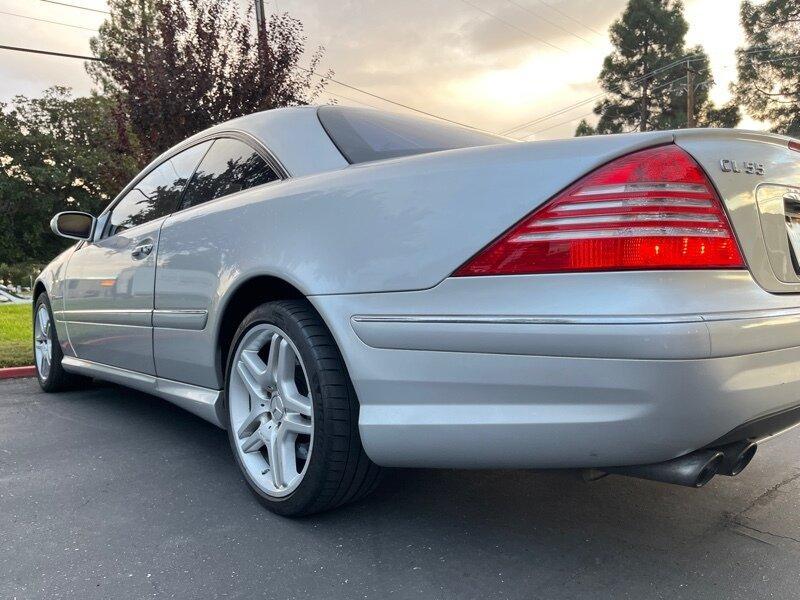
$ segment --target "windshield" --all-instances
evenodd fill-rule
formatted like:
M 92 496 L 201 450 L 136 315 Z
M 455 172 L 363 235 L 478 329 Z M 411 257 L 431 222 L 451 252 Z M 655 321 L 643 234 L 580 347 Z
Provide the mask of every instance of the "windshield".
M 459 148 L 511 143 L 509 139 L 458 126 L 431 120 L 368 109 L 333 106 L 323 106 L 318 109 L 318 116 L 324 128 L 334 143 L 351 164 Z

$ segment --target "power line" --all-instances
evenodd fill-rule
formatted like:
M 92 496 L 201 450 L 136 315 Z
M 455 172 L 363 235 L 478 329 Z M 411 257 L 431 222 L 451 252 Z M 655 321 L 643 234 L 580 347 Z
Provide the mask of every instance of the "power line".
M 0 45 L 0 50 L 5 50 L 36 54 L 52 56 L 78 59 L 96 62 L 115 63 L 120 63 L 129 64 L 128 61 L 113 59 L 106 59 L 93 56 L 82 55 L 35 49 L 5 45 Z
M 610 90 L 596 94 L 590 97 L 532 120 L 503 131 L 502 134 L 507 135 L 561 115 L 571 110 L 592 102 L 613 93 L 621 90 L 621 86 L 614 86 Z M 664 66 L 647 73 L 631 81 L 631 85 L 639 83 L 659 73 L 683 64 L 688 60 L 701 55 L 695 54 L 689 55 Z
M 577 24 L 594 33 L 601 36 L 606 35 L 589 26 L 576 19 L 567 13 L 545 1 L 546 0 L 535 0 L 538 2 L 558 13 Z
M 427 116 L 457 125 L 489 133 L 484 130 L 419 109 L 409 105 L 401 103 L 365 90 L 298 65 L 297 68 L 314 75 L 325 81 L 330 81 L 339 85 L 366 95 L 406 109 Z M 112 59 L 107 59 L 86 55 L 81 55 L 13 46 L 5 45 L 0 45 L 0 50 L 5 50 L 36 54 L 69 58 L 98 62 L 132 64 L 127 61 Z
M 608 36 L 606 34 L 591 27 L 576 19 L 564 11 L 549 3 L 544 0 L 536 0 L 536 1 L 561 15 L 593 33 L 605 40 Z M 626 50 L 631 51 L 631 49 L 624 46 L 619 46 Z
M 561 122 L 543 129 L 538 130 L 524 137 L 527 138 L 533 135 L 537 135 L 570 123 L 576 120 L 585 118 L 586 117 L 595 114 L 594 111 L 590 112 L 590 113 Z M 657 91 L 666 87 L 671 86 L 687 77 L 684 75 L 664 85 L 653 88 L 651 91 Z
M 800 55 L 795 55 L 793 56 L 789 56 L 772 59 L 768 60 L 764 60 L 756 62 L 751 60 L 751 64 L 756 67 L 760 65 L 784 61 L 787 60 L 793 60 L 800 59 Z M 721 68 L 732 68 L 737 65 L 729 65 Z M 742 55 L 746 55 L 750 53 L 742 53 Z
M 373 105 L 364 102 L 351 97 L 336 93 L 325 90 L 324 93 L 328 95 L 354 102 L 360 105 L 371 108 L 378 108 Z
M 566 113 L 573 109 L 581 106 L 621 90 L 621 86 L 615 86 L 605 92 L 602 92 L 590 97 L 542 116 L 533 120 L 503 131 L 504 136 L 509 134 Z M 654 75 L 687 62 L 693 62 L 699 59 L 702 54 L 699 53 L 686 56 L 660 68 L 652 71 L 631 81 L 630 84 L 636 84 Z M 754 54 L 771 51 L 771 48 L 751 51 L 744 54 Z
M 547 114 L 533 120 L 503 131 L 501 135 L 507 135 L 569 112 L 569 111 L 594 101 L 621 90 L 621 86 L 615 86 L 605 92 L 602 92 L 590 97 Z M 702 52 L 695 54 L 686 56 L 660 68 L 652 71 L 631 81 L 632 85 L 640 82 L 654 75 L 679 65 L 683 65 L 687 62 L 696 62 L 702 56 Z M 745 55 L 756 54 L 773 51 L 773 48 L 767 47 L 762 47 L 761 49 L 753 50 L 742 54 Z
M 35 21 L 44 23 L 57 25 L 94 32 L 99 31 L 96 29 L 66 23 L 39 18 L 5 11 L 0 11 L 0 14 Z
M 566 125 L 577 120 L 595 114 L 593 110 L 592 112 L 561 122 L 543 129 L 538 130 L 527 135 L 523 139 Z M 794 56 L 790 56 L 754 62 L 753 64 L 758 65 L 779 62 L 787 60 L 793 60 L 800 59 L 800 54 Z M 651 91 L 657 91 L 665 87 L 670 86 L 685 78 L 685 75 L 661 86 L 656 87 Z M 742 54 L 747 55 L 763 52 L 766 50 L 757 50 L 748 52 Z M 710 67 L 695 72 L 698 74 L 704 73 L 713 69 Z M 719 67 L 723 70 L 736 67 L 734 65 L 727 65 Z M 702 83 L 707 83 L 711 80 L 704 82 Z
M 509 3 L 541 20 L 562 31 L 588 44 L 592 45 L 594 44 L 582 36 L 561 26 L 529 8 L 513 0 L 505 0 Z
M 521 28 L 514 24 L 475 4 L 470 0 L 460 0 L 464 3 L 492 18 L 519 32 L 520 32 L 537 41 L 561 52 L 567 53 L 566 50 L 535 35 L 529 31 Z
M 334 78 L 303 67 L 298 66 L 297 68 L 304 71 L 312 74 L 324 81 L 330 81 L 344 87 L 361 93 L 366 95 L 412 111 L 420 114 L 454 124 L 459 126 L 481 131 L 485 133 L 491 133 L 485 130 L 434 114 L 387 98 L 343 82 Z
M 93 12 L 105 14 L 111 14 L 110 11 L 106 10 L 92 8 L 59 1 L 55 0 L 40 0 L 43 2 L 62 6 Z

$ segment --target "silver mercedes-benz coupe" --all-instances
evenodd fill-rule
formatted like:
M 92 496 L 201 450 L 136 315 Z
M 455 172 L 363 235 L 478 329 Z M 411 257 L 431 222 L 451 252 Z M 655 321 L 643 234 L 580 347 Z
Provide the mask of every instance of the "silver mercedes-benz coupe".
M 227 430 L 234 456 L 249 486 L 268 508 L 284 515 L 322 511 L 362 497 L 377 485 L 381 466 L 578 468 L 597 475 L 616 473 L 699 487 L 718 474 L 734 476 L 750 462 L 758 442 L 800 422 L 800 145 L 789 138 L 752 132 L 701 129 L 522 143 L 442 123 L 369 110 L 325 106 L 272 110 L 220 124 L 189 139 L 154 160 L 99 216 L 67 211 L 53 218 L 53 230 L 78 242 L 44 269 L 34 287 L 34 350 L 40 384 L 50 393 L 92 376 L 159 395 Z

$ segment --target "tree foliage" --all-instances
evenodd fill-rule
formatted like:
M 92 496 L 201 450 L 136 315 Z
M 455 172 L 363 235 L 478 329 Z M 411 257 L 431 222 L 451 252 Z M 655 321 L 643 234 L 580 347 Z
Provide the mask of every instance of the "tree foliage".
M 771 122 L 773 131 L 800 137 L 800 40 L 800 0 L 769 0 L 758 4 L 746 0 L 741 7 L 741 21 L 748 45 L 737 50 L 738 81 L 734 86 L 737 101 L 743 105 L 754 118 Z
M 708 91 L 714 84 L 709 68 L 708 57 L 700 46 L 687 48 L 685 42 L 688 26 L 683 13 L 683 3 L 679 0 L 630 0 L 624 12 L 610 27 L 610 39 L 615 48 L 605 59 L 599 78 L 606 97 L 595 106 L 594 112 L 600 117 L 596 129 L 583 120 L 575 135 L 669 129 L 685 127 L 687 123 L 687 64 L 684 59 L 691 59 L 691 67 L 697 74 L 695 92 L 695 118 L 698 126 L 735 126 L 740 118 L 738 108 L 733 105 L 718 109 L 713 106 Z
M 590 124 L 586 119 L 581 119 L 576 129 L 575 137 L 580 137 L 594 135 L 598 132 Z
M 140 149 L 126 119 L 114 102 L 101 96 L 73 98 L 67 88 L 55 87 L 46 91 L 41 98 L 30 99 L 20 95 L 8 103 L 0 103 L 0 239 L 0 263 L 45 262 L 69 244 L 65 239 L 55 237 L 49 229 L 49 220 L 55 213 L 65 210 L 82 210 L 97 214 L 136 172 Z
M 92 53 L 108 62 L 88 64 L 87 69 L 104 91 L 118 99 L 128 115 L 133 128 L 150 158 L 197 132 L 219 122 L 261 110 L 311 102 L 322 88 L 322 83 L 314 85 L 312 71 L 317 69 L 322 53 L 321 47 L 311 54 L 307 71 L 298 65 L 306 47 L 302 24 L 287 14 L 272 14 L 265 30 L 258 31 L 251 10 L 243 13 L 237 0 L 196 0 L 190 3 L 180 0 L 109 0 L 110 16 L 91 43 Z
M 56 87 L 46 91 L 41 98 L 17 97 L 9 103 L 0 103 L 0 276 L 8 277 L 14 265 L 45 263 L 70 243 L 52 234 L 47 224 L 54 213 L 72 208 L 98 214 L 144 164 L 166 149 L 213 124 L 261 110 L 311 102 L 324 85 L 316 83 L 310 71 L 317 71 L 322 54 L 321 48 L 306 57 L 307 70 L 299 66 L 306 49 L 301 22 L 286 14 L 272 15 L 264 29 L 257 29 L 252 12 L 242 12 L 238 0 L 109 0 L 110 15 L 91 44 L 94 54 L 106 62 L 87 64 L 87 70 L 99 87 L 98 94 L 74 99 L 66 88 Z

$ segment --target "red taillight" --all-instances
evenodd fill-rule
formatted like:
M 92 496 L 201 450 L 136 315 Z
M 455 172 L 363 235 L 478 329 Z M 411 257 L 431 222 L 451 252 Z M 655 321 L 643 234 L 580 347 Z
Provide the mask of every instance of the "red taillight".
M 790 150 L 792 150 L 800 152 L 800 142 L 792 140 L 793 141 L 789 141 L 788 146 Z
M 728 220 L 715 190 L 698 164 L 682 149 L 673 145 L 640 151 L 613 161 L 587 176 L 532 213 L 458 269 L 453 276 L 467 276 L 613 270 L 741 268 L 744 264 Z

